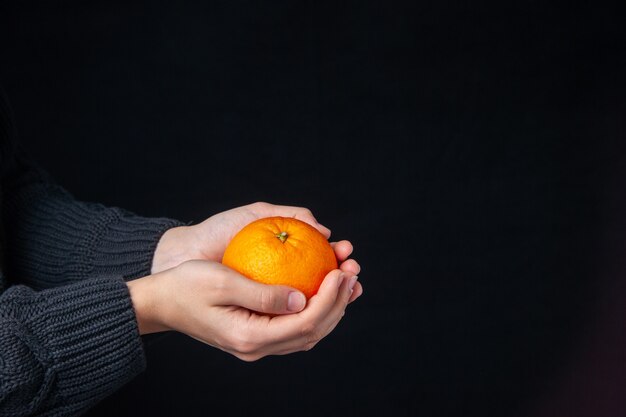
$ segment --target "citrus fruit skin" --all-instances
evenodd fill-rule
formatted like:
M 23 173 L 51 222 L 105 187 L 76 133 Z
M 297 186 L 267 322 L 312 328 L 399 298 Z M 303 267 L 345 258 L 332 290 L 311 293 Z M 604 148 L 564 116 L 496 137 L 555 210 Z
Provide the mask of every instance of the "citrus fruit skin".
M 318 230 L 306 223 L 295 218 L 279 217 L 265 217 L 252 222 L 239 231 L 230 242 L 225 251 L 222 263 L 249 278 L 265 284 L 287 285 L 302 291 L 307 299 L 316 294 L 323 279 L 330 271 L 338 267 L 334 251 L 325 237 Z

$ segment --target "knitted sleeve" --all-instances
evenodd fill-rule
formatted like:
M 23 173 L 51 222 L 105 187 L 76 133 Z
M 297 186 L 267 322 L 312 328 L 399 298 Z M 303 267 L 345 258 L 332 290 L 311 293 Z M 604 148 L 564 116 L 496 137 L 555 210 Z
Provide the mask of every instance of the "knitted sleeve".
M 73 284 L 37 292 L 25 286 L 14 285 L 0 295 L 0 415 L 17 417 L 24 416 L 69 416 L 78 415 L 126 383 L 145 368 L 145 359 L 127 287 L 122 277 L 105 277 L 85 280 Z
M 184 224 L 179 221 L 167 218 L 148 218 L 139 216 L 121 208 L 106 207 L 102 204 L 78 201 L 67 191 L 60 186 L 22 150 L 18 149 L 16 154 L 4 175 L 1 184 L 3 193 L 2 218 L 5 227 L 8 276 L 20 277 L 21 282 L 35 288 L 48 288 L 84 279 L 91 276 L 122 275 L 126 280 L 150 274 L 153 255 L 161 235 L 170 228 Z
M 0 290 L 7 289 L 0 293 L 0 416 L 71 416 L 81 414 L 88 408 L 123 385 L 145 368 L 145 361 L 135 316 L 125 279 L 149 274 L 154 251 L 163 232 L 181 222 L 164 218 L 142 218 L 122 209 L 106 207 L 100 204 L 77 201 L 54 181 L 16 146 L 14 129 L 7 102 L 0 89 L 0 201 L 1 205 L 0 248 Z

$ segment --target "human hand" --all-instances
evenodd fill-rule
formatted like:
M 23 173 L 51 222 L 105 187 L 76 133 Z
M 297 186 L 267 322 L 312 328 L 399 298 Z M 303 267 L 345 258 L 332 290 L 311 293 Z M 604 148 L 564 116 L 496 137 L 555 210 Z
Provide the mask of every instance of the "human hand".
M 304 295 L 295 289 L 285 286 L 261 284 L 245 277 L 217 262 L 196 260 L 185 262 L 177 267 L 127 283 L 137 318 L 140 333 L 145 334 L 163 331 L 175 330 L 229 353 L 245 361 L 254 361 L 268 355 L 281 355 L 310 349 L 333 330 L 343 316 L 347 305 L 362 294 L 362 288 L 355 274 L 337 269 L 327 274 L 318 292 L 306 302 Z
M 328 239 L 331 233 L 329 229 L 318 223 L 309 209 L 299 207 L 275 205 L 262 202 L 258 202 L 219 213 L 196 225 L 173 228 L 164 233 L 159 242 L 153 258 L 152 270 L 153 274 L 176 266 L 188 260 L 199 259 L 220 262 L 227 246 L 236 233 L 249 223 L 260 218 L 275 216 L 293 217 L 303 221 L 316 228 Z M 353 249 L 350 241 L 331 242 L 342 271 L 358 274 L 361 268 L 356 261 L 348 258 Z

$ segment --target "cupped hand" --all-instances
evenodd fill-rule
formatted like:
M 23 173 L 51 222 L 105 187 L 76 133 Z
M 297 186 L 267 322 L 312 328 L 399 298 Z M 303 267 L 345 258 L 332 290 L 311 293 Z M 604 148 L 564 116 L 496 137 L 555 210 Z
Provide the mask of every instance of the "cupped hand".
M 188 260 L 205 260 L 220 262 L 227 246 L 234 235 L 246 225 L 257 219 L 271 216 L 294 217 L 307 223 L 316 228 L 328 239 L 332 232 L 326 227 L 318 222 L 310 210 L 302 207 L 276 205 L 263 202 L 255 203 L 225 211 L 212 216 L 197 225 L 176 227 L 169 230 L 161 237 L 154 255 L 152 269 L 153 274 L 176 266 Z M 348 258 L 352 252 L 352 243 L 344 241 L 330 243 L 334 249 L 342 271 L 356 274 L 360 273 L 360 265 L 354 260 Z
M 179 331 L 205 343 L 230 353 L 245 361 L 253 361 L 269 355 L 280 355 L 310 349 L 333 330 L 343 316 L 347 305 L 361 295 L 362 288 L 350 264 L 346 271 L 338 269 L 331 271 L 325 278 L 317 294 L 306 301 L 304 295 L 295 289 L 285 286 L 259 284 L 216 262 L 196 260 L 186 262 L 174 268 L 127 283 L 141 334 L 172 330 Z M 336 244 L 335 248 L 340 252 L 350 252 L 346 244 Z

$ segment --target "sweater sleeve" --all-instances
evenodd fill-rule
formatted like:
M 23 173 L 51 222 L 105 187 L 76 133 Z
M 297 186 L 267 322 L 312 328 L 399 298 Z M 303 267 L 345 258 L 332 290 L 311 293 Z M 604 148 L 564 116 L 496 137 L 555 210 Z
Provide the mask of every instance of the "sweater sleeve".
M 29 277 L 22 282 L 34 288 L 48 288 L 73 282 L 92 276 L 111 275 L 120 275 L 127 279 L 149 275 L 154 252 L 162 234 L 170 228 L 182 225 L 180 221 L 163 217 L 151 218 L 142 217 L 123 209 L 95 203 L 77 201 L 71 194 L 60 186 L 19 147 L 3 179 L 2 186 L 3 194 L 2 219 L 5 225 L 6 241 L 11 243 L 6 247 L 8 276 Z
M 67 416 L 79 414 L 126 383 L 145 368 L 145 359 L 127 286 L 121 277 L 103 277 L 83 280 L 77 283 L 37 292 L 25 286 L 12 286 L 0 295 L 0 416 Z

